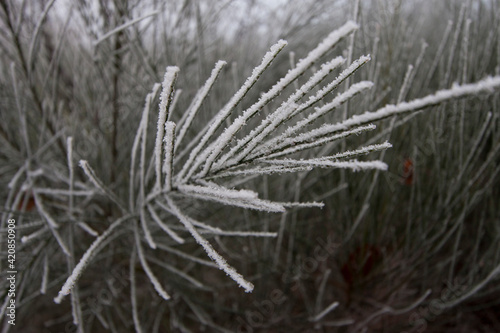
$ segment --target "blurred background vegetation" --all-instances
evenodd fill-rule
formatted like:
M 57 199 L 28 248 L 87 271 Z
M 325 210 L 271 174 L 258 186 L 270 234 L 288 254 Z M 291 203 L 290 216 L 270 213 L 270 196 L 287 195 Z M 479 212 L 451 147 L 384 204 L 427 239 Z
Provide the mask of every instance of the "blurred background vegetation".
M 213 238 L 216 248 L 257 286 L 252 294 L 245 294 L 216 269 L 197 266 L 168 252 L 148 255 L 171 265 L 210 286 L 210 290 L 199 289 L 159 266 L 154 266 L 156 274 L 171 287 L 172 301 L 163 303 L 143 275 L 137 275 L 139 311 L 146 332 L 242 331 L 247 332 L 424 332 L 500 332 L 500 289 L 495 280 L 500 262 L 500 181 L 500 102 L 498 93 L 438 105 L 426 111 L 378 122 L 376 131 L 318 149 L 311 154 L 333 153 L 368 143 L 391 141 L 393 149 L 369 156 L 389 163 L 389 172 L 361 172 L 318 170 L 293 175 L 265 176 L 247 181 L 245 187 L 257 190 L 262 197 L 280 201 L 324 201 L 324 209 L 292 209 L 282 216 L 186 201 L 194 216 L 220 227 L 245 226 L 249 229 L 279 231 L 279 239 Z M 1 0 L 0 17 L 0 113 L 0 196 L 3 208 L 2 231 L 9 213 L 18 219 L 18 238 L 32 234 L 43 221 L 30 197 L 29 184 L 14 183 L 19 170 L 44 171 L 38 187 L 67 187 L 60 174 L 67 173 L 66 137 L 74 137 L 75 160 L 87 159 L 105 183 L 126 201 L 131 149 L 146 95 L 155 82 L 161 82 L 166 66 L 179 66 L 173 121 L 179 120 L 218 59 L 229 62 L 198 116 L 199 129 L 225 104 L 275 41 L 287 39 L 289 54 L 282 54 L 245 99 L 241 109 L 249 105 L 330 32 L 351 18 L 360 24 L 360 29 L 327 56 L 343 55 L 351 61 L 369 53 L 373 59 L 356 73 L 351 82 L 368 79 L 376 83 L 369 93 L 355 99 L 324 122 L 433 94 L 438 90 L 500 74 L 500 2 L 495 0 L 449 1 L 402 0 L 352 1 L 233 1 L 211 0 L 45 1 Z M 3 320 L 3 332 L 73 332 L 70 303 L 54 304 L 52 300 L 68 273 L 66 259 L 48 232 L 18 246 L 18 263 L 23 266 L 19 286 L 17 326 L 11 328 Z M 85 273 L 79 285 L 86 332 L 134 332 L 130 309 L 127 255 L 132 237 L 118 234 Z M 113 206 L 94 198 L 77 202 L 78 216 L 96 231 L 102 232 L 110 219 L 120 215 Z M 70 221 L 66 200 L 47 196 L 44 207 L 63 223 Z M 78 259 L 94 238 L 78 229 L 74 229 L 74 250 Z M 109 30 L 155 10 L 159 13 L 99 41 Z M 198 248 L 192 243 L 173 246 L 193 255 L 200 255 Z M 45 264 L 49 267 L 47 292 L 39 293 Z M 333 302 L 340 303 L 333 311 L 317 316 Z M 86 182 L 83 173 L 75 168 L 76 182 Z M 149 119 L 154 129 L 155 116 Z

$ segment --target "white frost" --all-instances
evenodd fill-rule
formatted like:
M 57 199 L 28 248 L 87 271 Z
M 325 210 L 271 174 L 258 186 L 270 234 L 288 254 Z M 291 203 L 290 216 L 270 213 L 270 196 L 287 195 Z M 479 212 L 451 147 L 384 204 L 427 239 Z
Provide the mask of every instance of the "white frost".
M 270 150 L 259 151 L 255 155 L 251 155 L 250 158 L 260 157 L 258 159 L 271 158 L 282 156 L 323 145 L 325 143 L 330 142 L 353 135 L 357 135 L 364 132 L 373 130 L 377 127 L 373 124 L 362 126 L 360 126 L 353 129 L 344 131 L 340 133 L 324 137 L 321 137 L 329 134 L 328 130 L 326 133 L 320 132 L 321 135 L 318 135 L 318 128 L 309 132 L 303 133 L 294 137 L 284 140 L 281 144 L 277 145 Z M 337 129 L 338 125 L 334 128 Z
M 165 184 L 164 188 L 166 191 L 170 191 L 172 187 L 173 165 L 173 157 L 175 146 L 175 130 L 176 126 L 174 122 L 168 121 L 165 124 L 165 135 L 163 140 L 165 145 L 165 156 L 163 164 L 163 171 L 165 174 Z
M 224 61 L 219 60 L 212 71 L 210 76 L 203 86 L 199 91 L 193 100 L 193 102 L 185 113 L 185 119 L 183 115 L 183 119 L 179 123 L 180 129 L 179 133 L 177 137 L 177 142 L 181 142 L 184 137 L 187 130 L 191 125 L 193 119 L 197 113 L 200 107 L 216 80 L 222 69 L 227 63 Z
M 346 161 L 332 161 L 324 160 L 320 158 L 315 159 L 299 160 L 288 159 L 276 160 L 264 160 L 265 162 L 273 164 L 284 165 L 306 165 L 315 167 L 332 168 L 339 168 L 350 169 L 354 171 L 357 171 L 369 169 L 377 169 L 385 171 L 389 168 L 386 163 L 377 160 L 373 161 L 360 161 L 356 160 Z
M 185 242 L 180 236 L 167 225 L 161 221 L 160 217 L 157 215 L 154 209 L 151 205 L 148 205 L 148 210 L 154 221 L 158 224 L 160 228 L 166 232 L 169 236 L 177 242 L 181 244 Z
M 492 91 L 500 87 L 500 76 L 493 77 L 488 77 L 476 83 L 460 85 L 455 85 L 449 89 L 441 90 L 432 95 L 427 96 L 422 98 L 413 100 L 409 102 L 403 102 L 396 105 L 387 105 L 377 111 L 371 112 L 366 112 L 360 115 L 355 115 L 338 125 L 349 127 L 360 125 L 379 120 L 395 115 L 418 110 L 454 99 L 474 95 L 484 91 Z
M 117 220 L 110 225 L 106 231 L 97 238 L 94 241 L 84 254 L 78 263 L 73 270 L 72 274 L 69 276 L 61 289 L 58 294 L 58 297 L 54 298 L 54 302 L 59 304 L 65 296 L 69 294 L 71 290 L 88 264 L 92 256 L 94 256 L 97 251 L 97 249 L 106 239 L 111 234 L 113 230 L 119 226 L 125 221 L 132 217 L 128 215 Z
M 275 85 L 267 93 L 262 96 L 258 102 L 244 112 L 242 116 L 235 120 L 231 126 L 226 129 L 223 135 L 224 140 L 218 140 L 218 145 L 209 158 L 206 163 L 204 173 L 208 172 L 208 168 L 213 162 L 217 156 L 225 147 L 229 141 L 241 128 L 245 123 L 273 98 L 277 96 L 282 91 L 294 80 L 303 72 L 296 68 L 288 72 L 286 76 Z M 321 70 L 315 73 L 311 79 L 299 89 L 297 89 L 297 92 L 288 99 L 289 105 L 293 101 L 297 101 L 328 75 L 333 70 L 342 64 L 346 60 L 341 57 L 337 57 L 331 61 L 323 64 Z M 246 144 L 250 141 L 253 136 L 262 131 L 265 126 L 270 123 L 268 119 L 256 129 L 250 135 L 239 141 L 237 145 L 230 150 L 230 152 L 223 156 L 218 163 L 218 165 L 224 163 L 227 159 L 231 157 Z M 284 107 L 287 102 L 282 106 Z
M 225 272 L 228 275 L 243 288 L 244 288 L 246 292 L 252 292 L 254 288 L 253 284 L 245 280 L 243 276 L 227 263 L 225 259 L 218 253 L 215 250 L 207 240 L 203 238 L 193 225 L 191 218 L 183 214 L 180 210 L 168 196 L 166 196 L 167 201 L 171 212 L 176 216 L 184 226 L 191 234 L 198 244 L 202 246 L 210 258 L 216 262 L 219 268 Z
M 271 47 L 270 51 L 267 52 L 260 65 L 254 68 L 251 75 L 229 101 L 216 115 L 213 119 L 209 128 L 199 143 L 191 152 L 189 157 L 179 175 L 179 179 L 185 182 L 206 159 L 210 152 L 205 150 L 203 154 L 200 154 L 201 151 L 211 137 L 228 116 L 233 108 L 237 105 L 255 83 L 264 71 L 271 63 L 277 55 L 287 44 L 285 40 L 281 40 Z
M 387 149 L 393 147 L 391 146 L 393 145 L 388 142 L 383 142 L 385 143 L 379 144 L 369 145 L 355 150 L 342 152 L 331 156 L 327 156 L 319 159 L 326 160 L 333 160 L 367 154 L 371 152 L 373 152 Z
M 155 146 L 154 150 L 155 154 L 155 161 L 156 181 L 155 186 L 160 189 L 161 185 L 161 169 L 162 141 L 164 137 L 165 123 L 167 121 L 168 117 L 170 100 L 176 78 L 179 71 L 179 68 L 175 66 L 170 66 L 166 68 L 166 71 L 162 85 L 163 88 L 160 97 L 159 112 L 157 126 L 157 132 Z
M 150 280 L 158 294 L 165 300 L 169 300 L 170 298 L 169 294 L 165 291 L 163 287 L 154 274 L 148 264 L 144 255 L 142 247 L 140 241 L 139 234 L 137 228 L 135 228 L 134 231 L 137 251 L 141 264 L 146 274 Z

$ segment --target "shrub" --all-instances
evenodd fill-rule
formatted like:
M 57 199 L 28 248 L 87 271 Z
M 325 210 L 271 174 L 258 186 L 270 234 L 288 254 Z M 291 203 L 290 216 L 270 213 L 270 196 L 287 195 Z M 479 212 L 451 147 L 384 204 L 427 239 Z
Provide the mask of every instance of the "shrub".
M 412 220 L 399 233 L 406 236 L 406 243 L 383 248 L 376 242 L 392 238 L 362 223 L 375 197 L 378 174 L 390 167 L 383 161 L 386 148 L 392 147 L 383 131 L 370 138 L 365 134 L 376 129 L 375 123 L 390 117 L 389 132 L 399 127 L 418 111 L 427 110 L 444 122 L 443 107 L 449 103 L 460 107 L 459 139 L 464 141 L 466 97 L 492 95 L 500 85 L 500 76 L 487 77 L 468 84 L 466 79 L 448 89 L 461 20 L 456 31 L 447 69 L 437 92 L 403 102 L 411 87 L 416 86 L 415 72 L 423 58 L 425 45 L 414 66 L 409 66 L 394 104 L 377 108 L 373 100 L 383 99 L 371 80 L 357 80 L 358 70 L 370 62 L 371 56 L 363 55 L 353 60 L 354 33 L 360 27 L 351 20 L 330 34 L 301 60 L 270 86 L 260 83 L 288 43 L 282 40 L 272 46 L 241 86 L 211 118 L 199 113 L 214 108 L 210 98 L 224 74 L 225 61 L 218 61 L 206 80 L 185 108 L 179 102 L 178 84 L 183 75 L 182 67 L 167 66 L 162 84 L 155 83 L 146 98 L 139 124 L 130 121 L 126 128 L 137 126 L 134 138 L 119 140 L 119 81 L 126 66 L 125 59 L 115 53 L 112 64 L 110 153 L 104 151 L 90 152 L 91 160 L 79 160 L 80 170 L 76 168 L 78 140 L 83 136 L 92 140 L 92 128 L 83 128 L 69 136 L 64 123 L 56 118 L 56 94 L 42 98 L 46 88 L 36 86 L 34 80 L 51 72 L 37 73 L 34 55 L 44 14 L 38 22 L 26 57 L 6 4 L 2 3 L 6 22 L 18 51 L 19 61 L 10 67 L 13 106 L 18 112 L 8 112 L 7 118 L 21 125 L 17 134 L 2 133 L 4 157 L 18 164 L 19 170 L 9 178 L 2 223 L 13 217 L 17 219 L 22 243 L 19 247 L 21 292 L 18 298 L 27 304 L 40 293 L 55 294 L 55 303 L 61 303 L 67 295 L 71 295 L 72 321 L 80 331 L 95 331 L 88 318 L 97 318 L 103 328 L 114 330 L 126 329 L 128 323 L 120 318 L 122 311 L 130 311 L 136 331 L 148 331 L 160 325 L 162 311 L 171 306 L 171 326 L 183 331 L 187 322 L 175 318 L 179 304 L 193 312 L 200 324 L 222 331 L 226 329 L 215 320 L 218 310 L 208 314 L 195 295 L 203 293 L 203 300 L 217 299 L 219 309 L 226 307 L 223 281 L 213 268 L 219 268 L 246 292 L 254 291 L 254 281 L 267 274 L 261 265 L 258 251 L 248 254 L 245 248 L 256 237 L 270 255 L 274 269 L 284 264 L 283 287 L 299 293 L 305 304 L 308 287 L 317 293 L 314 309 L 310 306 L 308 316 L 312 326 L 353 325 L 353 329 L 363 329 L 386 313 L 393 316 L 406 315 L 427 301 L 431 292 L 424 290 L 405 298 L 404 306 L 386 305 L 362 319 L 332 322 L 324 319 L 336 308 L 349 313 L 349 305 L 363 283 L 376 284 L 381 278 L 395 273 L 399 251 L 416 249 L 411 233 L 417 228 L 423 244 L 420 254 L 425 259 L 451 245 L 450 281 L 456 270 L 460 239 L 467 213 L 482 196 L 481 190 L 469 195 L 476 183 L 493 184 L 498 173 L 498 166 L 484 179 L 480 178 L 498 156 L 498 144 L 494 143 L 484 161 L 475 169 L 476 149 L 486 144 L 494 113 L 486 114 L 479 130 L 474 131 L 473 149 L 467 154 L 462 141 L 457 158 L 459 167 L 448 190 L 420 200 L 420 207 L 431 207 L 423 200 L 438 200 L 445 209 L 441 214 L 443 226 Z M 373 178 L 364 181 L 352 203 L 343 200 L 356 214 L 352 225 L 339 236 L 346 259 L 339 270 L 345 280 L 346 306 L 334 301 L 322 308 L 327 282 L 333 270 L 324 267 L 315 280 L 320 281 L 318 289 L 303 285 L 303 271 L 293 272 L 294 262 L 294 237 L 285 240 L 285 221 L 291 216 L 290 235 L 299 222 L 297 208 L 316 209 L 326 206 L 321 200 L 301 201 L 307 187 L 303 181 L 317 169 L 374 170 Z M 475 285 L 455 299 L 442 301 L 444 308 L 453 306 L 475 294 L 498 274 L 496 261 L 482 279 L 474 278 Z M 415 197 L 420 178 L 414 156 L 405 160 L 405 182 Z M 259 181 L 281 183 L 281 190 L 258 192 Z M 114 52 L 121 50 L 124 29 L 115 29 L 108 37 L 115 37 Z M 308 186 L 321 188 L 332 174 L 314 175 Z M 382 151 L 381 160 L 356 160 L 362 155 Z M 348 44 L 344 56 L 330 57 L 331 49 Z M 279 226 L 270 227 L 268 212 L 280 219 Z M 264 323 L 252 324 L 246 311 L 246 326 L 265 329 Z M 376 110 L 354 114 L 351 109 L 366 106 Z M 103 281 L 108 285 L 111 295 L 99 295 Z M 392 209 L 387 198 L 378 206 L 381 211 Z M 276 253 L 269 249 L 269 238 L 277 238 Z M 244 223 L 217 221 L 233 215 Z M 89 302 L 88 294 L 100 297 L 97 307 Z M 396 297 L 401 288 L 389 289 L 382 292 Z M 470 22 L 464 25 L 464 43 L 467 43 Z M 423 262 L 410 256 L 408 262 L 420 267 Z M 237 313 L 226 321 L 242 323 Z M 366 243 L 355 247 L 349 244 L 364 238 Z M 359 147 L 347 150 L 344 139 Z M 453 245 L 446 243 L 459 229 Z M 111 266 L 111 273 L 101 270 L 100 265 Z M 152 309 L 160 311 L 155 317 L 146 314 Z M 279 251 L 287 245 L 289 249 L 285 256 Z M 132 26 L 133 21 L 123 23 L 122 28 Z M 373 81 L 385 82 L 373 73 Z M 247 261 L 238 262 L 238 256 L 246 256 Z M 410 115 L 397 122 L 395 116 Z M 443 163 L 450 163 L 451 156 L 445 156 Z M 154 109 L 157 101 L 159 106 L 157 118 Z M 435 80 L 430 73 L 425 82 Z M 102 303 L 113 306 L 103 310 Z M 277 313 L 268 309 L 270 318 Z M 469 181 L 462 181 L 472 171 Z M 24 100 L 22 93 L 32 95 Z M 479 240 L 474 251 L 478 255 Z M 292 174 L 293 179 L 280 174 Z

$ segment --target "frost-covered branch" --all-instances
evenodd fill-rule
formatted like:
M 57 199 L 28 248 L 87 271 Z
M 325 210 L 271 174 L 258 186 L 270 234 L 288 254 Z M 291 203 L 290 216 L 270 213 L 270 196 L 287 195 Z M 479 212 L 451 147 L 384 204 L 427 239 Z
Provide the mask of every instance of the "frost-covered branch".
M 228 275 L 243 288 L 244 288 L 246 292 L 251 292 L 255 286 L 253 284 L 245 280 L 241 274 L 236 271 L 233 267 L 229 266 L 225 259 L 221 255 L 217 253 L 206 239 L 202 237 L 198 231 L 194 227 L 191 219 L 182 213 L 180 210 L 167 195 L 166 199 L 171 212 L 177 217 L 184 226 L 191 234 L 195 239 L 204 249 L 209 257 L 217 263 L 218 267 L 222 270 Z
M 237 115 L 235 111 L 248 93 L 288 42 L 281 40 L 272 46 L 248 78 L 207 124 L 197 125 L 195 119 L 226 63 L 218 60 L 204 85 L 199 89 L 181 117 L 171 117 L 175 82 L 180 71 L 176 66 L 167 67 L 163 80 L 155 134 L 148 129 L 149 111 L 160 87 L 157 83 L 147 96 L 139 125 L 132 145 L 129 178 L 128 208 L 121 203 L 120 196 L 104 184 L 86 161 L 80 161 L 80 165 L 94 187 L 119 207 L 123 216 L 111 224 L 101 235 L 85 223 L 79 221 L 78 226 L 96 238 L 81 258 L 55 299 L 58 304 L 70 291 L 99 248 L 118 226 L 134 217 L 134 229 L 135 250 L 145 273 L 160 296 L 166 300 L 171 297 L 150 268 L 142 244 L 145 240 L 152 249 L 167 251 L 190 261 L 221 269 L 249 293 L 255 287 L 232 267 L 213 247 L 205 237 L 277 237 L 281 245 L 286 214 L 282 219 L 279 233 L 267 227 L 263 230 L 228 230 L 190 218 L 189 206 L 177 204 L 174 200 L 202 200 L 232 207 L 277 213 L 286 213 L 287 209 L 306 208 L 323 208 L 323 202 L 299 202 L 298 194 L 293 202 L 280 202 L 253 190 L 235 188 L 253 177 L 282 173 L 308 172 L 315 168 L 350 169 L 354 171 L 369 170 L 387 170 L 388 165 L 380 160 L 359 161 L 351 158 L 392 147 L 391 143 L 369 144 L 350 150 L 307 156 L 302 152 L 375 129 L 372 123 L 388 117 L 417 111 L 452 100 L 495 90 L 500 87 L 500 77 L 490 77 L 476 83 L 457 85 L 428 96 L 401 103 L 412 82 L 416 68 L 409 67 L 396 105 L 387 105 L 375 111 L 351 116 L 336 123 L 318 124 L 320 119 L 352 101 L 354 97 L 364 93 L 375 84 L 369 81 L 349 83 L 354 73 L 370 60 L 370 56 L 362 56 L 342 69 L 347 59 L 337 56 L 315 66 L 339 41 L 353 33 L 358 27 L 356 23 L 349 21 L 329 36 L 266 91 L 253 101 L 244 101 L 248 106 Z M 95 191 L 73 189 L 72 146 L 69 138 L 67 156 L 71 182 L 69 190 L 33 188 L 37 208 L 48 224 L 30 235 L 23 237 L 23 241 L 33 240 L 48 231 L 52 232 L 65 253 L 70 253 L 56 229 L 59 225 L 44 206 L 40 194 L 69 197 L 72 212 L 76 201 L 82 196 L 92 196 Z M 214 263 L 203 260 L 165 244 L 184 244 L 190 241 L 187 232 L 203 249 Z M 177 268 L 151 257 L 151 261 L 203 289 L 204 285 Z M 319 321 L 338 305 L 334 302 L 316 315 L 311 321 Z M 154 147 L 147 146 L 147 137 L 156 134 Z M 344 83 L 347 87 L 330 98 L 329 94 Z M 15 175 L 19 178 L 30 169 L 26 166 Z M 133 311 L 134 320 L 138 322 L 138 309 L 135 303 Z M 154 233 L 160 230 L 167 234 L 160 238 Z M 225 128 L 221 127 L 228 119 L 235 119 Z M 190 141 L 186 138 L 190 132 L 197 132 Z M 265 107 L 267 115 L 258 115 Z M 21 202 L 21 194 L 17 194 L 17 203 Z M 268 110 L 275 100 L 276 108 Z M 368 205 L 364 205 L 362 213 L 367 211 Z M 135 256 L 130 264 L 133 270 Z
M 403 102 L 396 105 L 388 105 L 373 112 L 366 112 L 360 115 L 355 115 L 343 122 L 333 126 L 338 126 L 339 128 L 357 126 L 372 122 L 381 120 L 392 116 L 416 111 L 443 103 L 448 101 L 475 95 L 484 92 L 492 92 L 496 89 L 500 88 L 500 76 L 493 77 L 488 77 L 478 82 L 469 84 L 459 85 L 453 85 L 453 88 L 441 90 L 434 94 L 407 102 Z
M 210 76 L 203 86 L 199 91 L 194 98 L 192 104 L 188 108 L 179 122 L 179 126 L 182 126 L 177 137 L 177 141 L 180 145 L 188 129 L 191 125 L 194 118 L 200 108 L 202 104 L 216 80 L 223 68 L 227 63 L 224 61 L 218 61 L 215 66 Z
M 166 125 L 165 123 L 169 116 L 169 108 L 174 85 L 179 71 L 179 68 L 175 66 L 167 67 L 167 68 L 162 85 L 163 89 L 160 95 L 159 115 L 158 117 L 156 138 L 155 147 L 155 156 L 156 188 L 161 188 L 161 169 L 162 159 L 161 159 L 165 129 Z
M 179 180 L 183 182 L 186 182 L 190 176 L 194 173 L 197 167 L 205 160 L 209 153 L 199 154 L 208 141 L 223 122 L 229 115 L 231 111 L 241 100 L 260 77 L 265 70 L 271 63 L 282 49 L 288 44 L 282 40 L 271 47 L 270 51 L 265 55 L 260 65 L 255 68 L 254 69 L 251 76 L 247 79 L 240 89 L 236 92 L 227 104 L 217 114 L 212 121 L 210 127 L 196 147 L 192 150 L 187 161 L 178 176 Z
M 332 161 L 326 160 L 322 158 L 315 158 L 317 159 L 297 160 L 290 159 L 274 160 L 262 160 L 265 162 L 272 164 L 288 166 L 297 166 L 304 165 L 313 167 L 328 168 L 347 168 L 356 171 L 371 169 L 377 169 L 385 171 L 388 167 L 387 164 L 381 161 L 360 161 L 356 160 L 346 161 Z
M 82 257 L 79 262 L 75 267 L 72 273 L 68 278 L 62 287 L 58 294 L 58 296 L 54 299 L 55 303 L 60 303 L 64 297 L 70 293 L 74 285 L 80 277 L 84 270 L 88 265 L 90 260 L 96 253 L 99 246 L 111 235 L 114 230 L 124 222 L 132 218 L 132 215 L 127 215 L 120 218 L 113 222 L 103 234 L 94 240 L 94 241 Z

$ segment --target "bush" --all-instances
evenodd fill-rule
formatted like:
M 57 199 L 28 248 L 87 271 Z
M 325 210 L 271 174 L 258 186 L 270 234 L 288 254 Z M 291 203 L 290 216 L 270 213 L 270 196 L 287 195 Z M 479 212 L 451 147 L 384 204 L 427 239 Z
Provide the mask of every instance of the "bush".
M 407 21 L 411 7 L 396 4 L 383 9 L 363 2 L 354 6 L 354 16 L 362 25 L 347 20 L 315 46 L 303 44 L 312 50 L 295 63 L 295 52 L 283 57 L 287 43 L 280 39 L 251 70 L 213 60 L 225 52 L 230 58 L 234 45 L 222 38 L 210 44 L 207 33 L 217 34 L 215 20 L 225 9 L 217 2 L 213 10 L 204 3 L 168 4 L 153 11 L 126 3 L 103 3 L 98 15 L 83 2 L 70 12 L 81 19 L 92 46 L 68 38 L 77 31 L 70 24 L 59 31 L 50 1 L 43 7 L 2 3 L 2 27 L 10 34 L 3 44 L 2 66 L 9 75 L 2 78 L 2 175 L 4 207 L 1 230 L 8 233 L 7 221 L 16 219 L 17 247 L 17 324 L 8 328 L 95 331 L 163 331 L 168 330 L 269 331 L 288 326 L 300 331 L 345 326 L 350 332 L 364 329 L 396 331 L 434 327 L 440 330 L 461 324 L 451 312 L 486 326 L 499 323 L 479 316 L 473 307 L 480 303 L 493 313 L 499 305 L 490 302 L 498 292 L 490 283 L 499 273 L 496 195 L 498 185 L 498 91 L 500 76 L 485 76 L 498 71 L 498 31 L 473 20 L 491 5 L 455 6 L 456 24 L 449 23 L 439 44 L 415 43 L 415 33 L 424 23 Z M 318 8 L 329 8 L 326 2 L 308 12 L 311 20 L 325 19 Z M 187 22 L 157 28 L 166 17 Z M 48 309 L 28 323 L 27 318 L 41 306 Z M 162 56 L 169 60 L 161 85 Z M 10 297 L 6 292 L 2 309 L 4 314 Z M 492 17 L 488 24 L 498 27 L 498 18 Z M 479 48 L 481 36 L 487 36 L 484 48 Z M 256 38 L 256 50 L 260 50 L 263 39 Z M 375 170 L 353 174 L 344 170 Z M 240 73 L 249 73 L 240 86 Z M 379 159 L 363 158 L 379 152 Z M 4 124 L 17 124 L 15 132 Z

